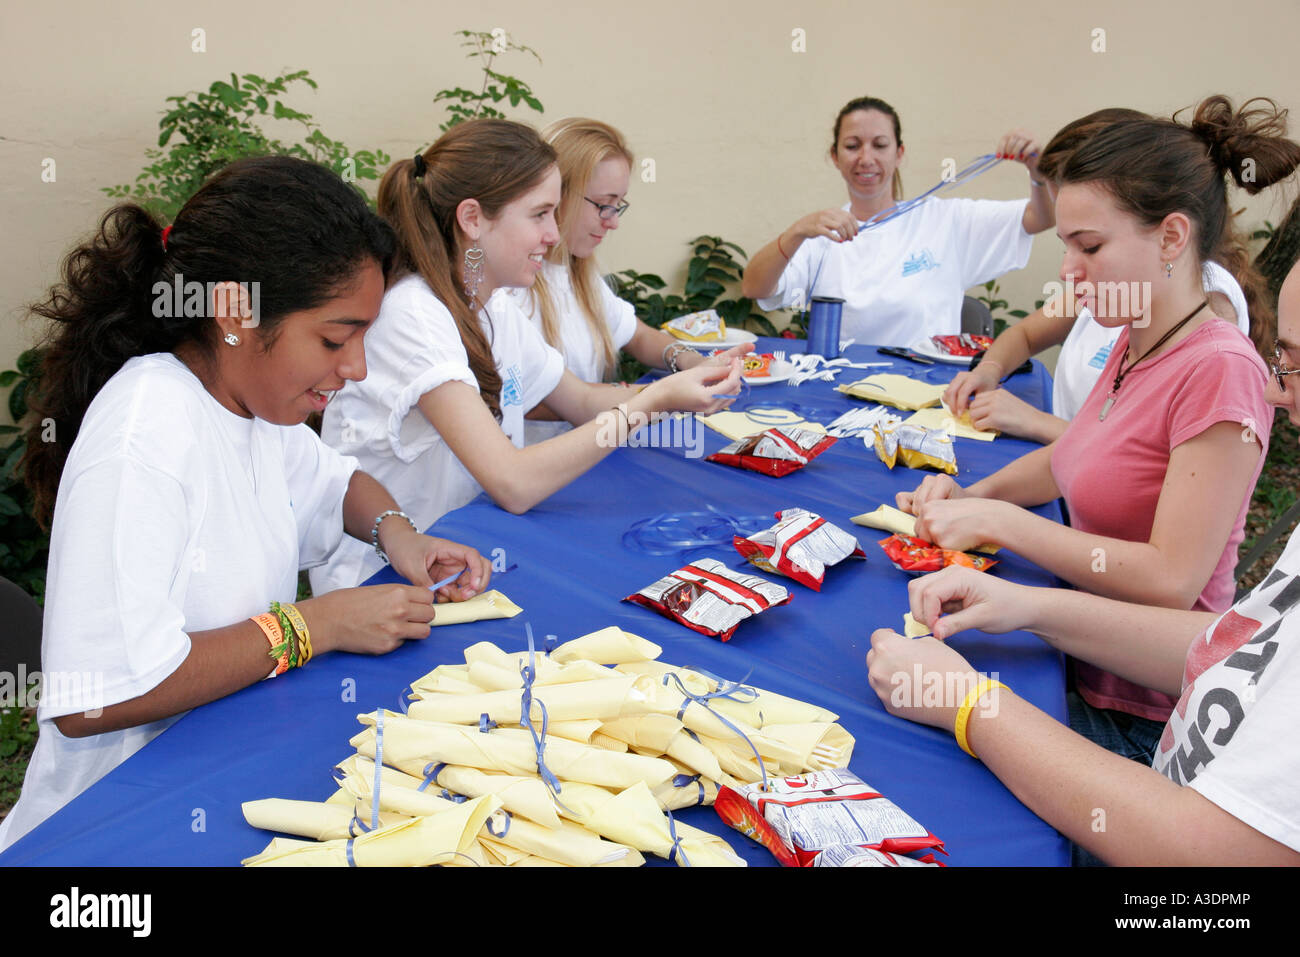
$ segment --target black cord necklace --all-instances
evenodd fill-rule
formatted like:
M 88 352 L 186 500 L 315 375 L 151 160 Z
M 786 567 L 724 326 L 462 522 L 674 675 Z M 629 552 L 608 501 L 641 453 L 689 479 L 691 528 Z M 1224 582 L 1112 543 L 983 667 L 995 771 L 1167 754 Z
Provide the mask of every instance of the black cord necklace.
M 1125 377 L 1138 364 L 1158 349 L 1201 311 L 1208 306 L 1208 301 L 1204 300 L 1192 312 L 1166 332 L 1154 345 L 1135 360 L 1127 365 L 1121 360 L 1118 373 L 1115 377 L 1110 391 L 1101 409 L 1099 416 L 1099 421 L 1103 421 L 1114 404 Z

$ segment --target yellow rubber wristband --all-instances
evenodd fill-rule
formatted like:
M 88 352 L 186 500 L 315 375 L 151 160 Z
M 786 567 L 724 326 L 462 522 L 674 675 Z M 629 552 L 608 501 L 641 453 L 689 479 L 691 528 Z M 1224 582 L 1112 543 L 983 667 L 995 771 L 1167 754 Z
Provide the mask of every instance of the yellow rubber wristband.
M 954 734 L 959 745 L 967 754 L 978 760 L 977 756 L 970 747 L 967 738 L 967 728 L 971 712 L 981 696 L 986 692 L 994 688 L 1003 688 L 1009 690 L 1006 685 L 996 680 L 985 677 L 968 693 L 959 708 L 956 718 L 954 729 Z

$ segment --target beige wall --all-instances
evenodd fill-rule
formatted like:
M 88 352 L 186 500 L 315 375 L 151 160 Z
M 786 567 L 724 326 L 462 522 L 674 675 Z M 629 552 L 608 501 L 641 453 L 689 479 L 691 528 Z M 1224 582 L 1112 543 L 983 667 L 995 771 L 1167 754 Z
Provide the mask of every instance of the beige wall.
M 1271 96 L 1285 106 L 1300 106 L 1293 63 L 1300 5 L 1289 1 L 1234 7 L 1204 0 L 1173 3 L 1106 0 L 1064 7 L 1033 0 L 969 3 L 932 0 L 889 5 L 860 0 L 807 0 L 799 10 L 780 0 L 526 3 L 516 0 L 451 3 L 227 0 L 217 3 L 75 1 L 6 5 L 0 15 L 0 219 L 6 227 L 0 264 L 0 368 L 7 368 L 38 331 L 20 320 L 24 307 L 54 280 L 60 256 L 107 205 L 100 187 L 131 181 L 141 166 L 166 96 L 201 88 L 232 71 L 271 75 L 282 69 L 309 69 L 321 88 L 289 100 L 353 148 L 380 147 L 402 156 L 433 139 L 440 116 L 431 99 L 440 87 L 475 84 L 472 62 L 462 59 L 453 30 L 501 27 L 542 54 L 543 64 L 514 55 L 500 66 L 527 79 L 547 109 L 542 121 L 582 113 L 622 127 L 638 156 L 655 160 L 656 182 L 634 180 L 626 224 L 602 246 L 604 266 L 674 274 L 684 260 L 685 240 L 699 233 L 721 234 L 753 252 L 802 213 L 845 201 L 842 180 L 824 158 L 834 114 L 847 98 L 880 95 L 900 110 L 908 153 L 903 172 L 909 195 L 937 181 L 944 157 L 963 161 L 991 149 L 1000 133 L 1023 124 L 1045 141 L 1060 124 L 1101 106 L 1121 105 L 1165 113 L 1212 93 Z M 1060 243 L 1050 234 L 1038 239 L 1028 268 L 1002 280 L 1004 294 L 1015 306 L 1028 306 L 1058 270 Z M 1024 169 L 1007 163 L 963 190 L 962 195 L 1013 198 L 1026 193 Z M 1279 218 L 1286 200 L 1276 190 L 1257 199 L 1236 196 L 1247 226 Z M 205 30 L 207 52 L 191 52 L 191 30 Z M 56 182 L 41 182 L 42 160 L 56 160 Z M 791 50 L 796 29 L 806 37 L 806 53 Z M 1105 52 L 1093 52 L 1094 30 L 1104 30 Z

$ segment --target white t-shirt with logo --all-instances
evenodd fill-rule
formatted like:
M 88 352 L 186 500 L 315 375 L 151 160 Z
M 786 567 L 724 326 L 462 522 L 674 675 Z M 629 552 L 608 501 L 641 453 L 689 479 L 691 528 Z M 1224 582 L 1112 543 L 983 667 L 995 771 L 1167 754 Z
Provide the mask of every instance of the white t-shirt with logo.
M 812 296 L 844 298 L 841 322 L 841 339 L 855 338 L 859 343 L 909 346 L 928 336 L 959 333 L 962 302 L 966 289 L 1025 266 L 1033 241 L 1021 224 L 1028 200 L 1003 201 L 931 198 L 915 208 L 858 235 L 850 242 L 836 243 L 823 236 L 804 241 L 794 253 L 772 295 L 757 301 L 764 310 L 795 306 L 806 309 Z
M 479 389 L 452 314 L 418 275 L 401 278 L 385 295 L 379 316 L 364 337 L 368 376 L 360 382 L 348 382 L 329 404 L 323 418 L 322 437 L 331 446 L 358 459 L 363 469 L 383 484 L 422 532 L 447 512 L 468 503 L 483 490 L 418 407 L 419 398 L 446 382 L 459 381 Z M 564 371 L 563 360 L 507 296 L 493 296 L 486 310 L 479 315 L 501 378 L 501 429 L 516 447 L 524 446 L 524 415 L 555 389 Z M 352 539 L 345 541 L 326 566 L 311 571 L 311 582 L 314 594 L 360 584 L 384 566 L 370 545 Z
M 555 309 L 564 360 L 567 368 L 583 381 L 597 383 L 603 381 L 607 372 L 603 352 L 593 335 L 584 311 L 578 301 L 572 284 L 570 270 L 565 265 L 546 262 L 543 266 L 543 274 Z M 638 322 L 634 307 L 614 294 L 603 280 L 598 283 L 603 318 L 609 328 L 612 342 L 616 353 L 630 342 L 637 330 Z M 512 300 L 519 310 L 542 332 L 542 319 L 531 288 L 502 288 L 494 295 L 494 299 L 504 296 Z M 531 445 L 570 430 L 573 426 L 563 421 L 526 420 L 526 444 Z
M 1180 785 L 1190 786 L 1218 806 L 1256 830 L 1293 849 L 1300 850 L 1300 739 L 1295 730 L 1300 708 L 1300 534 L 1294 534 L 1269 576 L 1192 643 L 1186 661 L 1182 694 L 1158 744 L 1152 766 Z
M 1068 420 L 1073 419 L 1096 384 L 1122 327 L 1107 328 L 1096 321 L 1090 310 L 1083 308 L 1080 312 L 1058 356 L 1053 389 L 1053 415 Z M 1244 293 L 1234 277 L 1221 265 L 1207 260 L 1203 268 L 1203 287 L 1206 292 L 1219 292 L 1228 298 L 1237 314 L 1237 326 L 1243 334 L 1249 336 L 1249 320 Z
M 177 357 L 164 353 L 130 359 L 104 386 L 88 408 L 61 477 L 51 538 L 42 651 L 44 680 L 38 712 L 39 736 L 18 803 L 0 827 L 0 847 L 7 846 L 82 792 L 171 725 L 180 715 L 128 729 L 77 738 L 63 737 L 53 719 L 130 700 L 154 689 L 177 669 L 190 653 L 190 633 L 224 627 L 267 611 L 271 601 L 294 601 L 299 569 L 325 560 L 343 538 L 342 502 L 357 462 L 325 446 L 307 426 L 281 427 L 255 418 L 245 419 L 225 409 Z

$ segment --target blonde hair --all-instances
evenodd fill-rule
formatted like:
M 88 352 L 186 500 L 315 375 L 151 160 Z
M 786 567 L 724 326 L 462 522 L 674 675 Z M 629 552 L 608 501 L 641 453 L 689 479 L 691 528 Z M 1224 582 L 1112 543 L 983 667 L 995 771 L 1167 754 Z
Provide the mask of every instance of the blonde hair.
M 547 254 L 548 261 L 563 266 L 568 272 L 578 305 L 602 356 L 602 378 L 615 366 L 616 354 L 602 302 L 599 284 L 603 282 L 594 257 L 573 257 L 563 237 L 566 225 L 572 223 L 583 210 L 587 186 L 597 166 L 606 159 L 617 156 L 632 164 L 633 156 L 620 132 L 605 123 L 585 118 L 567 118 L 555 122 L 542 131 L 542 137 L 555 151 L 562 180 L 562 200 L 555 214 L 561 239 Z M 556 305 L 543 273 L 537 276 L 532 287 L 533 304 L 540 317 L 543 336 L 550 345 L 563 351 Z

